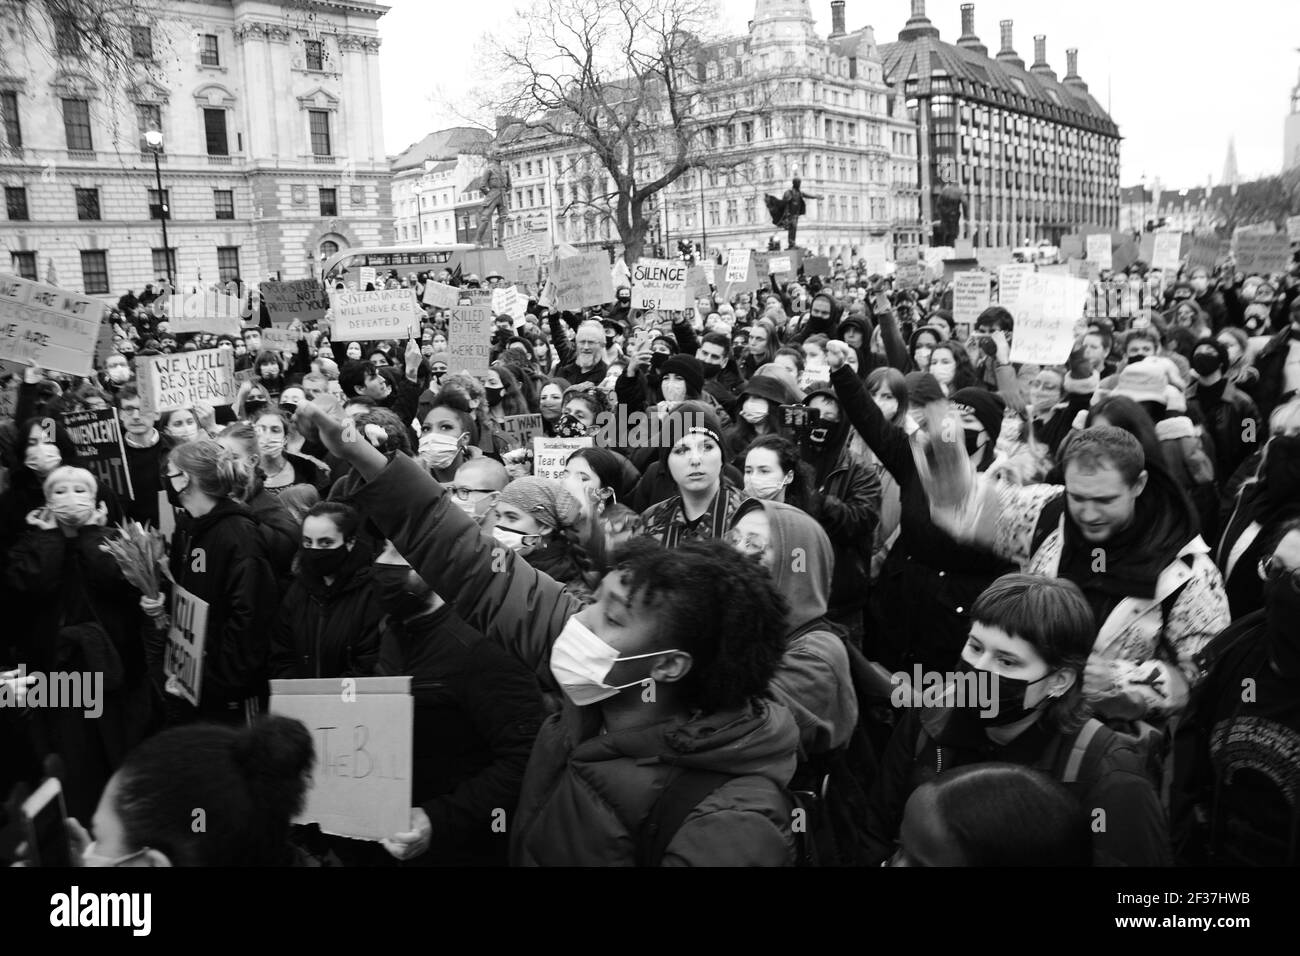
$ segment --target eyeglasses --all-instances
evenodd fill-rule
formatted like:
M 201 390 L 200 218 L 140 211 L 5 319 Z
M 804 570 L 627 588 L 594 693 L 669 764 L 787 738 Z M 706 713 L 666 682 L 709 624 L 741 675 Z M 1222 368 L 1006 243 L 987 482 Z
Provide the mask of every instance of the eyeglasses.
M 747 554 L 757 554 L 765 552 L 769 545 L 769 540 L 755 533 L 743 534 L 736 530 L 732 530 L 724 537 L 727 544 Z
M 1292 589 L 1300 594 L 1300 568 L 1290 568 L 1279 558 L 1274 554 L 1260 561 L 1258 569 L 1262 580 L 1273 583 L 1288 580 Z
M 469 501 L 471 494 L 496 494 L 497 492 L 493 489 L 479 489 L 456 485 L 452 485 L 447 488 L 449 492 L 461 501 Z

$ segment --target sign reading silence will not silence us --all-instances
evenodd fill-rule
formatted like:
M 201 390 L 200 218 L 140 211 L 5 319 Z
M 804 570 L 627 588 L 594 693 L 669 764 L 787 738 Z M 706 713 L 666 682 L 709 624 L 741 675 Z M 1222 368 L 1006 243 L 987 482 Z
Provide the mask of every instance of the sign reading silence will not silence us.
M 670 310 L 683 310 L 687 308 L 686 297 L 687 278 L 689 269 L 686 263 L 678 260 L 638 259 L 631 272 L 632 308 L 647 310 L 665 309 Z

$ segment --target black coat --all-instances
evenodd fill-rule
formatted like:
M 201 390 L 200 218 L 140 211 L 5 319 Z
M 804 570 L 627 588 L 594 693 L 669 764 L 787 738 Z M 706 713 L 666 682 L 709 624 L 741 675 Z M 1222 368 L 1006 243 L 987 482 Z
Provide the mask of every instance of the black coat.
M 358 542 L 332 586 L 303 569 L 293 579 L 280 606 L 271 640 L 270 679 L 338 678 L 372 676 L 379 655 L 379 624 L 384 614 L 372 586 L 371 550 Z
M 1284 329 L 1269 340 L 1255 357 L 1253 365 L 1259 376 L 1247 390 L 1257 406 L 1263 421 L 1267 421 L 1275 407 L 1285 402 L 1293 394 L 1286 391 L 1284 369 L 1291 343 L 1289 329 Z

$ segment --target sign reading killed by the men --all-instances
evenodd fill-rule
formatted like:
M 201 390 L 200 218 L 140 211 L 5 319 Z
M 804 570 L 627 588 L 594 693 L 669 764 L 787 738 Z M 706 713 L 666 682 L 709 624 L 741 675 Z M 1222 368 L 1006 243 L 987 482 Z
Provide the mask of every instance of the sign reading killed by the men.
M 638 259 L 632 269 L 631 276 L 632 308 L 647 310 L 684 310 L 687 306 L 687 283 L 688 265 L 682 260 Z
M 980 271 L 957 272 L 953 278 L 953 319 L 956 324 L 966 324 L 973 327 L 979 315 L 990 306 L 991 290 L 991 275 Z
M 530 448 L 534 438 L 543 435 L 543 422 L 540 414 L 505 416 L 501 424 L 501 431 L 511 450 Z
M 0 275 L 0 357 L 22 364 L 83 376 L 92 375 L 92 361 L 100 331 L 101 319 L 105 307 L 102 301 L 56 287 L 8 275 Z
M 1031 363 L 1043 366 L 1064 364 L 1069 357 L 1074 341 L 1076 324 L 1081 320 L 1090 282 L 1071 276 L 1039 272 L 1025 275 L 1018 287 L 1018 307 L 1015 317 L 1015 333 L 1012 340 L 1010 360 L 1016 363 Z
M 1284 273 L 1290 268 L 1291 253 L 1287 236 L 1280 234 L 1261 234 L 1241 233 L 1234 237 L 1235 258 L 1238 271 L 1248 275 L 1266 275 Z
M 146 413 L 157 414 L 175 409 L 191 408 L 200 403 L 218 406 L 233 404 L 236 392 L 233 349 L 208 349 L 203 350 L 137 357 L 134 362 L 143 407 Z
M 62 416 L 66 432 L 76 448 L 80 463 L 95 475 L 101 486 L 109 486 L 118 496 L 134 497 L 121 431 L 116 411 L 111 408 L 66 412 Z
M 296 319 L 304 323 L 322 320 L 329 306 L 328 294 L 321 283 L 313 279 L 281 281 L 268 280 L 259 284 L 259 295 L 266 304 L 272 323 L 287 324 Z
M 550 270 L 550 280 L 552 287 L 551 301 L 554 308 L 564 311 L 578 311 L 585 307 L 610 302 L 614 300 L 614 289 L 608 257 L 600 252 L 561 258 L 553 261 Z
M 176 583 L 172 592 L 170 623 L 165 651 L 164 666 L 168 689 L 195 706 L 199 704 L 202 679 L 209 604 Z
M 331 330 L 331 341 L 387 340 L 405 338 L 413 334 L 423 313 L 416 302 L 413 289 L 385 289 L 367 292 L 355 292 L 339 291 L 332 294 L 333 320 Z
M 492 310 L 488 307 L 470 306 L 457 306 L 448 310 L 448 369 L 453 372 L 468 372 L 474 375 L 483 376 L 488 374 L 490 362 L 491 345 L 494 323 Z
M 270 712 L 302 721 L 313 738 L 316 759 L 306 805 L 297 823 L 317 823 L 323 832 L 334 835 L 376 841 L 410 829 L 412 789 L 413 707 L 410 676 L 271 681 Z

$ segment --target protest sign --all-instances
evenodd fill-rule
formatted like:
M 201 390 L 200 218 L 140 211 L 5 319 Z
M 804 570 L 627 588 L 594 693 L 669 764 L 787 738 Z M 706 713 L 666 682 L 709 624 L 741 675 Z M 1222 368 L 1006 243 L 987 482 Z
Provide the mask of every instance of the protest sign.
M 201 332 L 239 336 L 240 332 L 243 299 L 215 291 L 199 292 L 183 297 L 180 310 L 169 315 L 169 331 L 174 334 Z
M 981 268 L 992 271 L 1009 264 L 1013 264 L 1013 254 L 1011 249 L 1006 247 L 981 247 L 976 250 L 976 258 Z
M 1089 286 L 1088 281 L 1065 275 L 1030 273 L 1019 284 L 1018 310 L 1015 316 L 1015 333 L 1012 340 L 1010 360 L 1017 363 L 1027 362 L 1043 366 L 1064 364 L 1068 358 L 1074 343 L 1076 324 L 1081 320 Z
M 1096 262 L 1082 258 L 1072 258 L 1067 262 L 1068 274 L 1092 282 L 1099 278 L 1099 268 Z
M 975 258 L 973 241 L 969 239 L 957 239 L 954 244 L 952 258 L 959 259 L 971 259 Z
M 926 268 L 922 263 L 915 262 L 911 263 L 901 263 L 897 265 L 894 277 L 896 289 L 910 289 L 918 287 L 925 277 L 926 273 Z
M 886 264 L 889 260 L 889 248 L 885 237 L 868 237 L 860 248 L 866 271 L 868 275 L 877 274 L 883 274 L 886 270 Z
M 1288 239 L 1291 243 L 1300 243 L 1300 215 L 1287 217 L 1286 228 Z
M 1139 260 L 1140 254 L 1138 246 L 1132 239 L 1126 239 L 1122 242 L 1112 246 L 1112 271 L 1119 272 L 1127 269 Z
M 689 267 L 687 274 L 686 290 L 690 299 L 710 296 L 712 291 L 708 277 L 703 266 L 696 265 Z
M 169 687 L 174 689 L 190 704 L 197 706 L 200 699 L 209 605 L 178 584 L 173 584 L 171 611 L 164 665 Z
M 766 252 L 757 251 L 751 253 L 751 260 L 752 272 L 749 279 L 757 284 L 760 288 L 769 284 L 771 254 Z
M 362 267 L 359 269 L 358 290 L 367 290 L 368 286 L 374 286 L 376 290 L 381 288 L 378 280 L 377 269 L 373 267 Z
M 684 310 L 687 306 L 686 288 L 688 268 L 685 262 L 678 260 L 638 259 L 631 272 L 632 292 L 631 307 L 635 309 L 652 310 L 662 309 L 671 310 Z
M 394 289 L 368 292 L 334 292 L 331 296 L 333 315 L 331 330 L 331 341 L 379 340 L 405 338 L 413 334 L 423 314 L 416 302 L 413 289 Z
M 805 277 L 817 276 L 828 277 L 831 272 L 830 258 L 821 256 L 811 256 L 803 260 L 803 270 Z
M 592 436 L 570 437 L 534 437 L 533 442 L 534 455 L 533 466 L 533 477 L 563 480 L 566 474 L 566 466 L 569 456 L 575 451 L 581 448 L 591 448 L 595 441 Z
M 1154 234 L 1153 247 L 1150 262 L 1152 268 L 1173 273 L 1177 272 L 1181 264 L 1182 232 L 1163 232 Z
M 968 259 L 961 259 L 951 258 L 943 261 L 942 266 L 942 277 L 945 281 L 952 282 L 954 276 L 960 273 L 971 271 L 978 269 L 978 260 L 972 258 Z
M 1091 244 L 1087 243 L 1084 234 L 1072 233 L 1062 237 L 1058 244 L 1058 254 L 1062 259 L 1079 258 L 1088 254 L 1084 250 L 1092 248 Z
M 1254 233 L 1244 233 L 1236 236 L 1234 240 L 1236 265 L 1238 270 L 1245 274 L 1267 275 L 1287 272 L 1290 266 L 1291 256 L 1288 239 L 1284 235 L 1278 234 L 1267 235 Z
M 727 257 L 725 280 L 728 284 L 735 283 L 744 283 L 748 280 L 751 263 L 751 250 L 729 250 Z
M 1016 310 L 1018 305 L 1020 285 L 1025 277 L 1034 274 L 1035 268 L 1032 263 L 1014 263 L 1000 266 L 998 272 L 999 286 L 999 304 L 1012 313 L 1015 318 L 1019 318 Z
M 506 416 L 502 421 L 501 431 L 508 443 L 511 450 L 531 447 L 533 439 L 543 434 L 543 423 L 540 414 L 525 414 L 523 415 Z
M 702 267 L 706 282 L 710 287 L 710 291 L 716 287 L 716 266 L 714 262 L 710 261 L 706 261 Z
M 957 272 L 953 278 L 953 316 L 955 324 L 968 323 L 973 326 L 980 313 L 989 307 L 991 296 L 991 275 L 977 271 Z
M 81 465 L 94 474 L 101 486 L 108 486 L 119 496 L 134 498 L 121 431 L 116 411 L 111 408 L 64 412 L 62 416 L 66 432 L 76 448 Z
M 1209 236 L 1197 236 L 1192 241 L 1188 257 L 1188 266 L 1190 270 L 1200 267 L 1212 270 L 1216 267 L 1223 253 L 1223 241 L 1214 235 Z
M 913 244 L 907 244 L 898 246 L 896 257 L 896 262 L 900 265 L 916 263 L 921 261 L 921 250 L 920 246 Z
M 554 260 L 551 267 L 550 278 L 553 288 L 553 307 L 563 311 L 578 311 L 587 306 L 611 302 L 614 298 L 614 288 L 607 255 L 599 253 L 582 254 Z
M 1098 269 L 1112 269 L 1112 257 L 1111 238 L 1108 233 L 1098 233 L 1086 237 L 1086 259 L 1096 264 Z
M 317 823 L 326 834 L 376 841 L 410 829 L 413 739 L 413 702 L 410 676 L 271 681 L 269 712 L 301 720 L 313 738 L 316 759 L 303 813 L 295 823 Z
M 525 232 L 521 234 L 505 238 L 502 243 L 507 259 L 514 261 L 518 261 L 538 253 L 538 241 L 532 232 Z
M 92 375 L 91 363 L 100 333 L 101 320 L 105 307 L 102 301 L 77 293 L 10 275 L 0 276 L 0 357 L 25 365 L 33 364 L 42 368 L 84 376 Z
M 272 323 L 287 324 L 295 319 L 305 322 L 322 320 L 329 305 L 328 294 L 320 282 L 314 279 L 303 279 L 286 281 L 267 280 L 259 285 L 259 295 L 266 304 Z
M 94 352 L 94 367 L 103 368 L 109 355 L 113 354 L 116 350 L 114 342 L 114 331 L 112 325 L 107 322 L 101 322 Z
M 303 333 L 299 331 L 279 328 L 266 328 L 261 330 L 261 339 L 264 348 L 280 351 L 287 351 L 292 352 L 296 351 Z
M 927 247 L 923 249 L 923 258 L 927 271 L 933 276 L 943 276 L 943 260 L 955 258 L 955 249 L 951 245 L 941 247 Z
M 793 273 L 791 256 L 788 255 L 772 256 L 768 261 L 768 274 L 779 277 L 786 277 Z
M 209 349 L 138 357 L 134 360 L 143 411 L 150 414 L 191 407 L 201 402 L 214 406 L 232 405 L 236 393 L 233 349 Z
M 526 312 L 527 302 L 514 287 L 510 286 L 492 290 L 491 303 L 491 309 L 494 315 L 508 315 L 516 319 L 522 319 Z
M 490 366 L 491 342 L 494 326 L 492 309 L 479 306 L 456 306 L 448 311 L 448 370 L 454 372 L 466 371 L 474 375 L 486 375 Z

